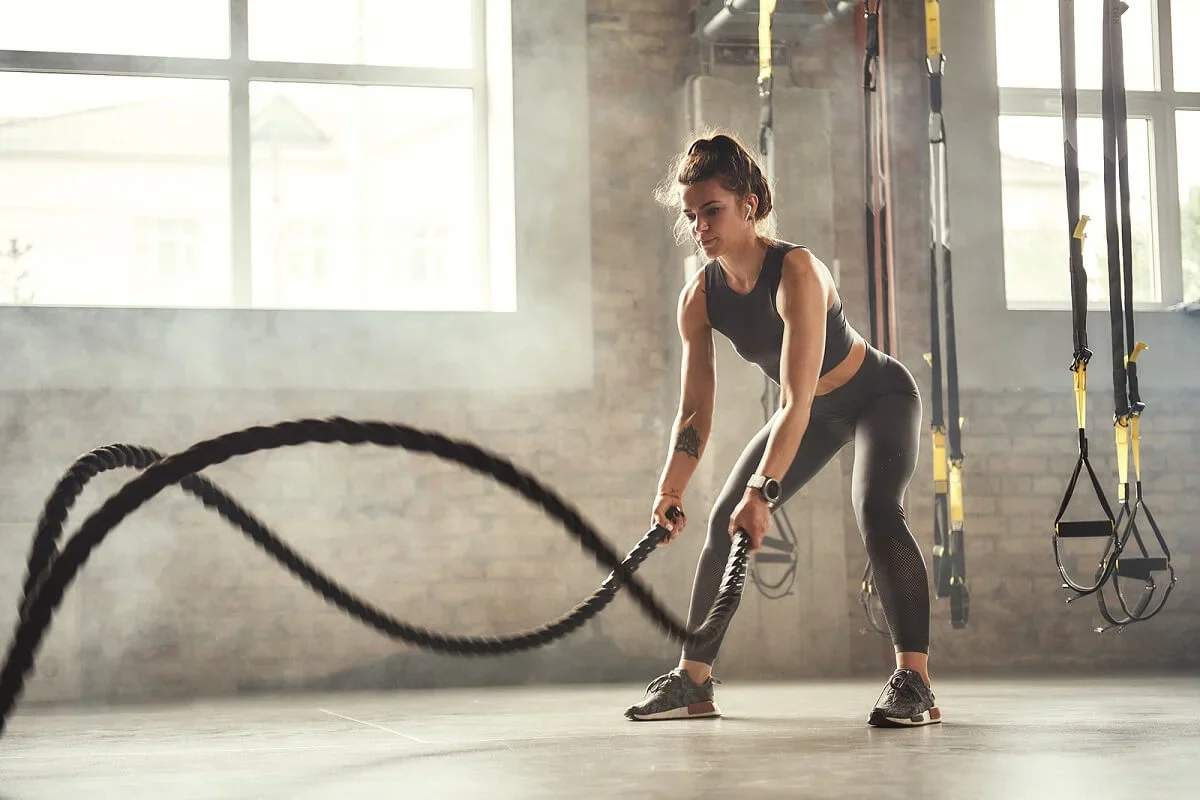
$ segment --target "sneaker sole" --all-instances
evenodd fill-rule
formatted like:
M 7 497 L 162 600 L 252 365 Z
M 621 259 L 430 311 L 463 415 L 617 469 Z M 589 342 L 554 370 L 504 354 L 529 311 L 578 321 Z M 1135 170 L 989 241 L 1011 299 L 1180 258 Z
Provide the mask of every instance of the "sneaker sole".
M 889 717 L 881 709 L 873 709 L 868 720 L 868 724 L 875 727 L 890 728 L 900 728 L 919 727 L 942 722 L 940 711 L 935 707 L 916 717 Z
M 639 714 L 630 709 L 624 713 L 627 718 L 634 721 L 649 721 L 679 719 L 690 719 L 720 717 L 722 713 L 713 701 L 705 701 L 660 712 Z

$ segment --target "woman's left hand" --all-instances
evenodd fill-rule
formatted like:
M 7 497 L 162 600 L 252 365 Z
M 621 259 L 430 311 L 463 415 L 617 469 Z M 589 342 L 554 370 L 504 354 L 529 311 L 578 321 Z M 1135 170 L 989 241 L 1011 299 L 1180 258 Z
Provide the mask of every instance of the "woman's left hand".
M 762 540 L 770 526 L 770 511 L 764 498 L 754 490 L 748 490 L 735 509 L 730 521 L 729 534 L 732 537 L 738 529 L 744 530 L 749 536 L 751 540 L 751 552 L 759 549 Z

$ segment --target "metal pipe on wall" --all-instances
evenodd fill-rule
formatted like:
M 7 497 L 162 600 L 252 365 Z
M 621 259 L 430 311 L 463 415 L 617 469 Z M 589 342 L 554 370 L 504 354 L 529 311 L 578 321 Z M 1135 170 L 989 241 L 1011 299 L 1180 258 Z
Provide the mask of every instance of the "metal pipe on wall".
M 775 11 L 774 18 L 778 27 L 808 27 L 810 35 L 823 27 L 840 21 L 848 17 L 859 3 L 842 0 L 825 0 L 826 11 L 820 14 L 810 13 Z M 701 29 L 701 37 L 710 41 L 717 41 L 719 33 L 740 14 L 758 15 L 759 0 L 725 0 L 722 7 Z

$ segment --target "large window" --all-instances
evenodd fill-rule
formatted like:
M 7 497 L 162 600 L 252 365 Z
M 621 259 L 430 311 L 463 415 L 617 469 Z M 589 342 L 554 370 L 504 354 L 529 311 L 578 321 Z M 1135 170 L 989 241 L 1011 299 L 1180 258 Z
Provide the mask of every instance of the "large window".
M 1187 32 L 1200 27 L 1200 3 L 1195 0 L 1143 0 L 1130 4 L 1122 19 L 1128 111 L 1129 167 L 1136 307 L 1165 308 L 1200 298 L 1200 162 L 1193 145 L 1200 140 L 1200 55 L 1186 41 Z M 1006 298 L 1009 309 L 1069 308 L 1068 245 L 1061 112 L 1057 4 L 1038 0 L 996 0 L 997 73 L 1000 90 L 1000 141 Z M 1080 113 L 1079 146 L 1082 212 L 1091 217 L 1084 257 L 1090 302 L 1101 308 L 1107 304 L 1108 289 L 1101 124 L 1102 0 L 1076 0 L 1076 63 Z
M 508 76 L 507 0 L 196 0 L 182 4 L 148 0 L 41 0 L 0 7 L 0 304 L 240 308 L 403 310 L 513 310 L 513 255 L 496 247 L 512 240 L 511 192 L 511 106 Z

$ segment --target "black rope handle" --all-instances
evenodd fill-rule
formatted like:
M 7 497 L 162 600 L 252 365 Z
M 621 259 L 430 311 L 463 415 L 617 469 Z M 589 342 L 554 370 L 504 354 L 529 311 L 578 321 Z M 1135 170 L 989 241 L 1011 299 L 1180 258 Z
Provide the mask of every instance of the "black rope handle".
M 609 604 L 617 590 L 626 586 L 640 607 L 668 637 L 680 642 L 704 643 L 726 628 L 740 601 L 750 545 L 748 534 L 737 531 L 718 595 L 705 621 L 693 631 L 671 614 L 632 573 L 665 538 L 666 531 L 656 525 L 623 560 L 573 508 L 518 466 L 473 444 L 395 423 L 334 419 L 306 419 L 253 427 L 218 436 L 166 457 L 148 448 L 119 444 L 95 450 L 78 460 L 59 482 L 42 512 L 31 548 L 19 622 L 0 675 L 0 735 L 34 665 L 35 654 L 68 587 L 93 550 L 117 524 L 168 486 L 178 483 L 248 535 L 282 565 L 333 604 L 382 633 L 426 649 L 458 655 L 494 655 L 538 647 L 569 634 Z M 518 492 L 564 526 L 603 565 L 613 570 L 598 590 L 569 613 L 533 630 L 501 637 L 455 637 L 404 624 L 360 598 L 321 573 L 215 485 L 194 473 L 237 456 L 308 443 L 376 444 L 436 455 L 487 475 Z M 56 544 L 70 507 L 88 480 L 103 471 L 123 466 L 144 468 L 93 513 L 59 551 Z

